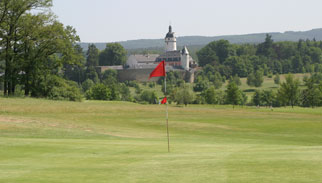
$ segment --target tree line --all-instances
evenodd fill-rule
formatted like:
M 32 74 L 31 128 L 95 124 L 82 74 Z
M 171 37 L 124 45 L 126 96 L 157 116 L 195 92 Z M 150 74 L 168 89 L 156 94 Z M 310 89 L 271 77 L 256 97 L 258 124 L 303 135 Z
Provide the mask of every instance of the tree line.
M 271 36 L 267 34 L 264 42 L 259 44 L 245 44 L 241 45 L 235 44 L 231 44 L 226 40 L 215 41 L 210 43 L 197 52 L 199 63 L 199 65 L 203 67 L 209 64 L 209 65 L 214 66 L 219 73 L 227 78 L 231 76 L 237 75 L 240 77 L 246 77 L 251 74 L 255 74 L 256 71 L 261 70 L 264 75 L 277 74 L 299 73 L 318 72 L 322 72 L 322 42 L 313 40 L 300 40 L 297 42 L 290 42 L 286 41 L 282 42 L 274 42 Z

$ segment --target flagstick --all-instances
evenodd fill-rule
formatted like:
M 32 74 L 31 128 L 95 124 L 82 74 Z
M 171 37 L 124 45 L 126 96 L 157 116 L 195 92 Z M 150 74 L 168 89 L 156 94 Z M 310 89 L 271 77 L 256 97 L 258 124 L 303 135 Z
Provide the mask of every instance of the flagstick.
M 166 119 L 167 131 L 168 145 L 168 154 L 170 151 L 170 142 L 169 135 L 168 120 L 168 99 L 166 102 Z M 165 87 L 165 95 L 167 99 L 166 86 L 166 73 L 165 75 L 165 79 L 164 77 L 165 81 L 164 79 Z

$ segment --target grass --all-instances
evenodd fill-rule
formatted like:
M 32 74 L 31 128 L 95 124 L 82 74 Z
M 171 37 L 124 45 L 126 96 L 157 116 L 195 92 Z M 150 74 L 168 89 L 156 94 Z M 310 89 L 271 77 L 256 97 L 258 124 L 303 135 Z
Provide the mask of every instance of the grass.
M 225 182 L 233 183 L 270 182 L 322 182 L 322 108 L 277 108 L 272 110 L 264 108 L 233 108 L 230 106 L 194 105 L 186 107 L 169 106 L 169 114 L 171 153 L 167 153 L 167 147 L 164 106 L 154 105 L 143 105 L 121 102 L 110 102 L 88 101 L 80 103 L 31 99 L 12 99 L 0 98 L 0 182 L 9 183 L 38 183 L 57 182 L 61 183 L 84 182 L 88 183 L 119 182 Z

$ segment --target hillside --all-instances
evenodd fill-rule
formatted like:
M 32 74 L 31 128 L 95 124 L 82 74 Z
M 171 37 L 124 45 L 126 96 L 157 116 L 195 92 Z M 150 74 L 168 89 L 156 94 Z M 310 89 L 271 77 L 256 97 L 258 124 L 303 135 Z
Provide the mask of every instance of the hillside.
M 194 45 L 205 45 L 213 41 L 223 39 L 230 41 L 232 43 L 242 44 L 245 43 L 258 43 L 262 42 L 265 38 L 266 34 L 271 34 L 274 41 L 297 41 L 300 39 L 309 39 L 311 40 L 315 38 L 316 40 L 321 41 L 322 39 L 322 28 L 317 29 L 313 29 L 308 31 L 289 31 L 282 33 L 278 32 L 262 33 L 239 35 L 214 36 L 213 37 L 201 36 L 185 36 L 177 38 L 177 44 L 179 48 L 185 45 L 189 46 Z M 164 42 L 163 38 L 161 39 L 145 39 L 133 40 L 123 41 L 119 42 L 124 48 L 129 50 L 133 49 L 148 48 L 159 48 L 164 46 Z M 101 50 L 105 48 L 106 43 L 94 43 Z M 81 46 L 86 50 L 89 43 L 80 43 Z

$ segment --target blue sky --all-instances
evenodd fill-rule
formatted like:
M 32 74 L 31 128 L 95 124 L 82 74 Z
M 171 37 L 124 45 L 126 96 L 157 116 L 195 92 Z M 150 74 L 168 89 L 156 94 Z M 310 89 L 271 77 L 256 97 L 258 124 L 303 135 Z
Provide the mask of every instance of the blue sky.
M 146 39 L 163 38 L 167 32 L 170 21 L 177 36 L 186 36 L 195 35 L 212 36 L 238 34 L 258 33 L 265 32 L 282 32 L 291 30 L 298 31 L 309 30 L 315 28 L 322 28 L 322 0 L 53 0 L 53 6 L 52 11 L 57 15 L 59 20 L 66 25 L 70 25 L 76 28 L 82 42 L 111 42 L 138 39 Z

